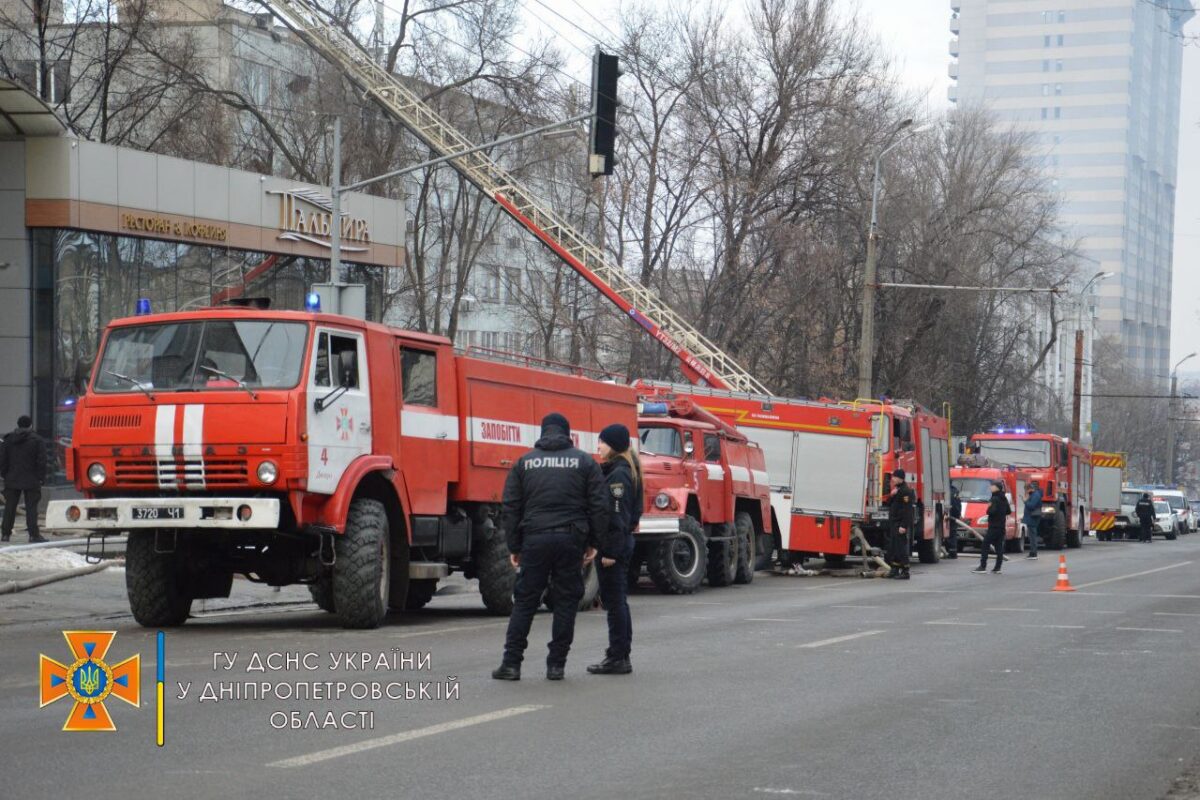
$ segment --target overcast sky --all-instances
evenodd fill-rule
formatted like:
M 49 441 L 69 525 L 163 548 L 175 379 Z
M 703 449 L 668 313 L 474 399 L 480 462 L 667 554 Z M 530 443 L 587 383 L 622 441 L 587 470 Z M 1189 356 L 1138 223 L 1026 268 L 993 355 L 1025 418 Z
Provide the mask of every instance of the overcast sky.
M 1200 39 L 1185 46 L 1176 205 L 1172 326 L 1172 363 L 1200 348 Z M 904 82 L 927 97 L 930 109 L 939 110 L 948 108 L 950 0 L 841 0 L 849 14 L 856 6 L 893 57 Z M 571 43 L 567 49 L 579 63 L 572 66 L 586 84 L 589 74 L 581 51 L 589 51 L 595 43 L 565 20 L 563 16 L 604 39 L 607 35 L 581 8 L 580 4 L 615 31 L 618 2 L 609 6 L 585 0 L 523 0 L 534 29 L 540 28 Z M 1190 22 L 1186 32 L 1194 36 L 1200 34 L 1200 16 Z M 1182 370 L 1200 374 L 1200 355 Z M 557 17 L 548 7 L 563 15 Z

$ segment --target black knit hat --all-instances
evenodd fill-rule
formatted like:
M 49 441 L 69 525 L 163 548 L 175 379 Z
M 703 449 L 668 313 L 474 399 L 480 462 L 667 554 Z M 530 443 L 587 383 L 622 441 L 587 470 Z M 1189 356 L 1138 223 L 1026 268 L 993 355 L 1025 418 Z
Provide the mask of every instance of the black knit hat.
M 904 470 L 900 468 L 896 468 L 892 473 L 893 477 L 902 480 L 906 480 L 906 474 Z
M 604 428 L 599 435 L 599 439 L 618 453 L 622 453 L 629 449 L 630 443 L 630 433 L 627 427 L 622 424 L 614 423 Z
M 556 427 L 561 430 L 557 431 L 564 435 L 569 435 L 570 431 L 570 424 L 566 417 L 559 413 L 555 412 L 546 415 L 542 420 L 541 425 L 541 432 L 543 436 L 550 434 L 549 428 Z

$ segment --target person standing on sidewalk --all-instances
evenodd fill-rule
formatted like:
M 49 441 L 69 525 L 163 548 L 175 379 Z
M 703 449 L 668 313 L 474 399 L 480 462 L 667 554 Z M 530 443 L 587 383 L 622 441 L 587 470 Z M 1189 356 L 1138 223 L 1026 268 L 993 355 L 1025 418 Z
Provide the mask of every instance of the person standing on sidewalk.
M 996 555 L 996 562 L 992 574 L 1000 574 L 1004 558 L 1003 554 L 1007 522 L 1007 517 L 1012 513 L 1012 509 L 1004 490 L 1003 484 L 996 482 L 992 484 L 991 495 L 987 511 L 988 526 L 986 535 L 981 548 L 981 560 L 979 566 L 972 572 L 981 574 L 987 572 L 987 565 L 989 554 L 989 549 L 994 548 Z
M 1038 557 L 1039 531 L 1042 513 L 1043 494 L 1037 480 L 1033 480 L 1027 489 L 1023 507 L 1023 517 L 1022 521 L 1026 528 L 1029 545 L 1029 550 L 1025 558 L 1035 561 Z
M 0 530 L 0 541 L 9 541 L 14 527 L 18 501 L 23 497 L 26 516 L 26 525 L 30 542 L 42 542 L 47 541 L 40 534 L 38 526 L 38 508 L 47 466 L 45 442 L 32 430 L 32 419 L 26 414 L 18 418 L 17 429 L 6 435 L 0 445 L 0 476 L 5 481 L 3 494 L 5 503 L 2 526 Z
M 640 520 L 643 501 L 640 463 L 630 447 L 630 431 L 623 424 L 611 424 L 599 433 L 599 452 L 610 498 L 609 535 L 601 547 L 598 573 L 601 599 L 607 613 L 609 644 L 603 660 L 586 668 L 590 674 L 629 674 L 632 670 L 630 659 L 632 636 L 631 616 L 627 598 L 629 564 L 635 548 L 634 530 Z
M 892 472 L 892 493 L 883 501 L 888 507 L 889 534 L 888 539 L 888 560 L 891 568 L 887 578 L 906 580 L 910 578 L 909 566 L 911 551 L 910 533 L 915 519 L 916 495 L 912 488 L 906 483 L 906 472 L 898 468 Z

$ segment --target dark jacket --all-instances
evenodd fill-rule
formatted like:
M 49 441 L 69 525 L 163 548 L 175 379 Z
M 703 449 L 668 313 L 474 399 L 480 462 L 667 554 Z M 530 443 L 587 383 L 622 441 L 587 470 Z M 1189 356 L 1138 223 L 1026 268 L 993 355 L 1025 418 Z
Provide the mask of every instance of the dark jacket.
M 1134 511 L 1140 522 L 1147 524 L 1153 520 L 1157 520 L 1157 515 L 1154 506 L 1153 501 L 1145 498 L 1140 498 L 1135 506 Z
M 987 510 L 988 532 L 1005 532 L 1006 521 L 1008 516 L 1012 513 L 1012 509 L 1005 493 L 992 491 Z
M 45 442 L 31 429 L 22 429 L 18 428 L 5 436 L 0 447 L 0 477 L 4 477 L 4 487 L 9 490 L 35 490 L 40 488 L 44 481 L 47 465 Z
M 914 490 L 905 482 L 894 484 L 892 494 L 884 501 L 889 511 L 888 517 L 889 523 L 893 529 L 900 528 L 912 529 L 917 500 Z
M 1023 521 L 1026 525 L 1031 527 L 1040 521 L 1044 496 L 1040 488 L 1034 487 L 1031 494 L 1028 495 L 1024 501 Z
M 633 532 L 641 518 L 643 503 L 642 487 L 635 482 L 631 467 L 624 458 L 615 458 L 602 465 L 609 496 L 609 517 L 608 534 L 600 549 L 601 556 L 616 559 L 631 556 L 634 545 Z
M 963 510 L 960 492 L 956 487 L 952 487 L 951 496 L 950 511 L 952 518 L 958 519 L 962 519 Z
M 581 541 L 594 546 L 603 540 L 608 530 L 609 490 L 600 467 L 590 455 L 574 447 L 568 431 L 552 425 L 544 430 L 534 449 L 520 457 L 507 477 L 503 494 L 501 523 L 510 553 L 520 553 L 525 536 L 549 532 L 576 532 Z

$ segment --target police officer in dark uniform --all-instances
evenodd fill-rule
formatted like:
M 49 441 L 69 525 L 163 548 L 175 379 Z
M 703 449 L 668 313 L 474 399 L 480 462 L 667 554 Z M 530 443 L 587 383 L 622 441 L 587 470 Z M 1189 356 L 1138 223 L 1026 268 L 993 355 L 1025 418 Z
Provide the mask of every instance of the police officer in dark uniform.
M 961 518 L 963 512 L 960 491 L 956 485 L 951 484 L 951 493 L 949 534 L 947 545 L 947 558 L 956 559 L 958 554 L 959 524 L 957 520 Z
M 1004 557 L 1003 553 L 1007 527 L 1007 519 L 1012 510 L 1002 483 L 995 482 L 991 484 L 991 495 L 987 511 L 987 532 L 981 547 L 981 560 L 979 566 L 972 572 L 980 574 L 987 572 L 987 564 L 990 550 L 995 549 L 996 559 L 993 574 L 1000 574 Z
M 1142 496 L 1135 505 L 1134 513 L 1138 517 L 1140 525 L 1140 542 L 1152 542 L 1152 535 L 1153 529 L 1152 522 L 1158 519 L 1151 496 L 1149 492 L 1143 492 Z
M 905 580 L 910 579 L 909 564 L 911 549 L 910 536 L 913 523 L 916 504 L 916 494 L 906 482 L 906 475 L 903 469 L 898 468 L 892 472 L 893 482 L 892 491 L 885 501 L 889 511 L 888 559 L 891 569 L 887 577 Z
M 514 591 L 514 608 L 509 621 L 502 664 L 491 675 L 498 680 L 518 680 L 533 617 L 548 585 L 552 581 L 553 620 L 546 675 L 549 680 L 561 680 L 573 638 L 576 612 L 584 591 L 581 569 L 587 547 L 589 557 L 594 556 L 594 546 L 607 536 L 610 492 L 599 465 L 590 455 L 574 447 L 567 418 L 552 412 L 542 420 L 541 435 L 533 450 L 520 457 L 507 477 L 502 500 L 502 521 L 512 565 L 518 570 Z
M 632 670 L 630 659 L 632 635 L 631 617 L 627 599 L 629 563 L 635 548 L 634 530 L 639 522 L 643 505 L 641 470 L 636 456 L 630 449 L 630 432 L 623 424 L 612 424 L 599 433 L 601 462 L 610 497 L 609 535 L 600 550 L 599 576 L 601 600 L 606 609 L 609 632 L 609 645 L 602 661 L 587 668 L 591 674 L 629 674 Z

